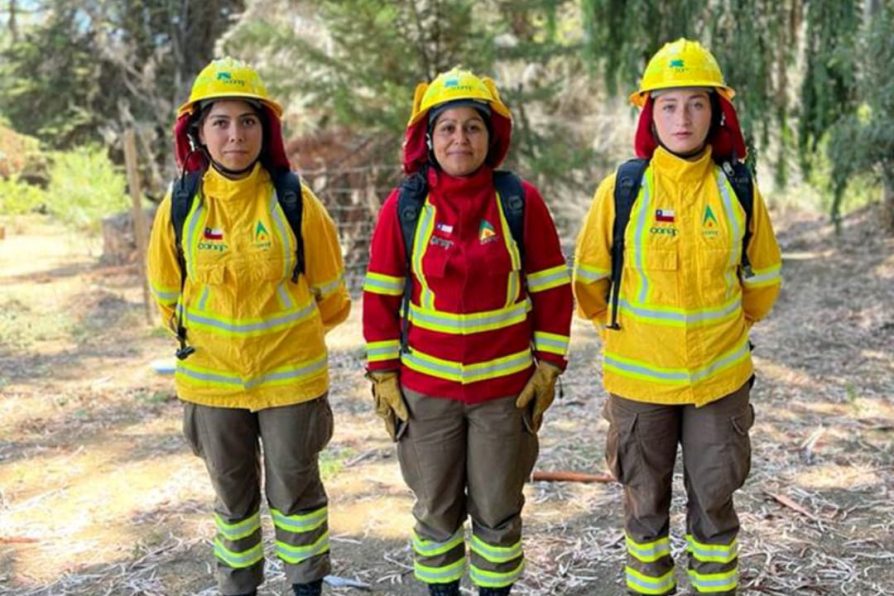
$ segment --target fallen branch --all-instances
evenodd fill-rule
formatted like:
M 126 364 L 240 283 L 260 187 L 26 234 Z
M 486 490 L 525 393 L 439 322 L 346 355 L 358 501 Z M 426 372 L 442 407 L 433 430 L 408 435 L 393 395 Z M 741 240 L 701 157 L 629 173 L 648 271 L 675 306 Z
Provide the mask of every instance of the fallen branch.
M 775 494 L 765 490 L 764 492 L 769 496 L 781 504 L 805 516 L 814 521 L 821 521 L 817 516 L 787 496 Z
M 567 482 L 590 483 L 609 483 L 614 482 L 614 478 L 608 474 L 592 474 L 569 471 L 563 471 L 559 470 L 553 471 L 547 471 L 539 470 L 533 472 L 530 480 L 533 482 L 541 481 L 550 482 Z

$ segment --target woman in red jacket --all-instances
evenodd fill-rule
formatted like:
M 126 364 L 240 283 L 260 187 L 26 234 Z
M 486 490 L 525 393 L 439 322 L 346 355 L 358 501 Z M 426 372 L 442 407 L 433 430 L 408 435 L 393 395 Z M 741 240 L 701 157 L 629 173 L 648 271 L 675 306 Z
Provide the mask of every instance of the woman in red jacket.
M 404 169 L 409 179 L 389 196 L 381 210 L 372 241 L 369 269 L 364 289 L 363 324 L 376 409 L 397 444 L 403 477 L 415 495 L 415 575 L 435 594 L 457 594 L 466 563 L 464 522 L 471 516 L 470 577 L 482 595 L 508 594 L 525 566 L 521 540 L 522 489 L 538 454 L 537 435 L 543 413 L 553 400 L 556 379 L 565 368 L 572 307 L 570 279 L 553 220 L 537 188 L 509 173 L 495 171 L 509 149 L 512 120 L 492 81 L 455 68 L 417 87 L 404 147 Z

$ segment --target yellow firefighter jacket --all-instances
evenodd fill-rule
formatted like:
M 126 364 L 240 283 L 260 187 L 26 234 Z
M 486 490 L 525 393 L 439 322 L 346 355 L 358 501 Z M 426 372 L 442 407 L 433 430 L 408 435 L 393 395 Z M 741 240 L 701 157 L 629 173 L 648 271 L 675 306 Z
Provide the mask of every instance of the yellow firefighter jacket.
M 323 334 L 345 319 L 350 311 L 350 300 L 343 279 L 343 262 L 335 226 L 323 206 L 308 188 L 302 186 L 303 208 L 302 231 L 307 272 L 292 283 L 296 239 L 278 203 L 269 174 L 258 164 L 248 177 L 230 181 L 211 168 L 205 173 L 200 191 L 184 224 L 182 241 L 188 274 L 181 296 L 181 274 L 176 255 L 170 192 L 160 205 L 153 225 L 148 254 L 148 278 L 165 323 L 175 330 L 177 309 L 182 309 L 188 340 L 196 352 L 176 364 L 175 385 L 182 400 L 210 406 L 247 408 L 253 411 L 311 400 L 328 390 L 327 352 Z
M 710 149 L 696 161 L 683 160 L 658 147 L 646 171 L 625 234 L 624 266 L 619 297 L 618 330 L 606 329 L 610 314 L 609 296 L 615 176 L 609 176 L 600 184 L 577 242 L 573 285 L 580 315 L 596 323 L 604 348 L 603 378 L 606 391 L 633 400 L 661 404 L 705 404 L 729 394 L 744 384 L 753 373 L 748 334 L 751 325 L 768 315 L 781 288 L 781 256 L 764 203 L 755 185 L 751 236 L 747 251 L 754 275 L 741 279 L 738 270 L 746 216 L 724 174 L 712 160 Z

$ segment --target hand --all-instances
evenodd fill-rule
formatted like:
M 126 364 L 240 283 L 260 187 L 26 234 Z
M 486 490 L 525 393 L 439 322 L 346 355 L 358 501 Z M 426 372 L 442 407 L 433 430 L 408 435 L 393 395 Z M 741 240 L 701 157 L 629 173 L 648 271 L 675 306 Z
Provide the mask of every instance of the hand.
M 519 395 L 516 401 L 516 407 L 520 409 L 526 409 L 532 400 L 534 401 L 532 416 L 532 430 L 537 433 L 541 426 L 544 413 L 554 401 L 556 380 L 562 371 L 559 367 L 545 361 L 540 361 L 528 382 Z
M 393 442 L 397 440 L 398 420 L 405 423 L 409 417 L 409 413 L 400 391 L 398 371 L 371 371 L 367 376 L 372 382 L 372 393 L 374 398 L 376 414 L 384 420 L 386 429 Z

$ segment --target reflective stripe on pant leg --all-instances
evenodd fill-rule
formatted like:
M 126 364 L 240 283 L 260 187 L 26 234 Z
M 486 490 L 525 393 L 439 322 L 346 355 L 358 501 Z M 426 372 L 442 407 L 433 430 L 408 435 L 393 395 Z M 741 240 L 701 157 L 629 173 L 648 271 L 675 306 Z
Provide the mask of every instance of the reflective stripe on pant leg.
M 478 586 L 498 588 L 511 585 L 519 579 L 524 568 L 524 559 L 521 540 L 509 546 L 502 546 L 490 544 L 473 534 L 470 547 L 471 553 L 470 576 L 473 582 Z
M 637 542 L 628 533 L 625 537 L 627 552 L 627 565 L 625 569 L 626 581 L 628 589 L 641 594 L 665 594 L 673 590 L 676 585 L 674 575 L 674 564 L 671 553 L 669 540 L 666 535 L 650 542 Z
M 277 556 L 285 562 L 294 565 L 300 564 L 306 560 L 329 551 L 328 508 L 325 506 L 307 513 L 287 516 L 275 509 L 270 510 L 277 531 L 276 550 Z
M 327 499 L 320 475 L 318 460 L 319 453 L 331 438 L 333 427 L 332 414 L 327 399 L 324 395 L 316 399 L 293 405 L 266 409 L 259 412 L 266 476 L 266 491 L 275 530 L 275 554 L 283 562 L 288 584 L 305 583 L 321 579 L 331 571 Z
M 184 432 L 193 449 L 204 461 L 216 495 L 215 514 L 216 535 L 212 551 L 217 561 L 216 574 L 221 594 L 238 594 L 251 592 L 263 582 L 264 557 L 259 516 L 260 502 L 260 471 L 257 415 L 246 409 L 222 408 L 186 403 L 184 407 Z
M 416 500 L 412 511 L 416 521 L 413 537 L 415 578 L 428 584 L 444 584 L 459 580 L 465 573 L 465 556 L 464 522 L 466 515 L 464 482 L 465 474 L 465 424 L 463 419 L 461 402 L 421 394 L 406 387 L 401 387 L 410 415 L 408 425 L 398 444 L 398 457 L 404 480 L 413 492 Z
M 687 535 L 687 550 L 689 554 L 689 564 L 688 575 L 693 588 L 700 593 L 730 592 L 736 589 L 738 581 L 738 543 L 735 538 L 728 544 L 712 544 L 700 542 L 691 535 Z
M 234 522 L 228 522 L 218 514 L 215 514 L 215 520 L 218 532 L 214 542 L 214 554 L 223 565 L 235 569 L 243 569 L 256 564 L 264 558 L 259 511 L 247 518 Z
M 749 402 L 750 382 L 746 383 L 733 393 L 699 408 L 686 406 L 683 427 L 683 441 L 684 479 L 689 499 L 687 515 L 687 550 L 689 554 L 688 575 L 693 588 L 699 593 L 724 593 L 736 591 L 738 582 L 738 542 L 739 521 L 733 502 L 733 495 L 746 479 L 750 466 L 750 442 L 748 434 L 754 420 L 753 410 Z
M 536 460 L 539 446 L 536 435 L 527 430 L 522 411 L 515 406 L 516 396 L 508 396 L 465 407 L 469 427 L 467 456 L 468 510 L 473 521 L 470 547 L 470 577 L 475 585 L 499 589 L 517 582 L 524 569 L 521 514 L 524 501 L 523 488 Z
M 416 578 L 426 583 L 448 583 L 459 580 L 465 573 L 465 552 L 464 529 L 462 525 L 451 537 L 442 542 L 425 539 L 415 532 L 413 536 L 414 562 L 414 572 Z

